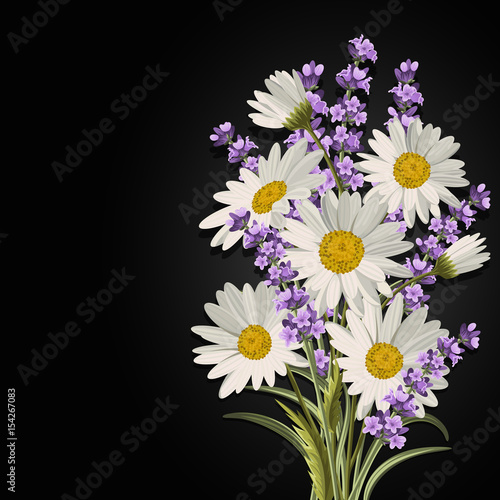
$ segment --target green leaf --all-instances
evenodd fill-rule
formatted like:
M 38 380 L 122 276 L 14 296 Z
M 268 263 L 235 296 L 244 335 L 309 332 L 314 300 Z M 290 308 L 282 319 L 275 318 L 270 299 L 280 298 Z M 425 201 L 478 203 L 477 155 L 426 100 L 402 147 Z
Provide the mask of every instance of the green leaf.
M 340 374 L 340 370 L 337 362 L 335 362 L 330 369 L 332 369 L 330 381 L 324 393 L 324 399 L 325 413 L 327 417 L 329 430 L 331 432 L 335 435 L 337 425 L 340 419 L 341 411 L 341 405 L 340 400 L 342 392 L 342 377 Z
M 426 414 L 423 418 L 415 417 L 406 417 L 402 419 L 403 425 L 408 425 L 412 423 L 416 423 L 425 422 L 429 423 L 437 427 L 442 433 L 447 441 L 449 441 L 449 434 L 443 422 L 436 417 L 430 414 Z
M 299 368 L 300 367 L 289 366 L 291 372 L 295 373 L 300 375 L 309 381 L 314 383 L 314 380 L 311 373 L 309 369 Z M 327 384 L 324 378 L 320 377 L 317 378 L 319 385 L 322 391 L 326 390 Z
M 271 387 L 263 385 L 258 389 L 258 391 L 280 396 L 287 399 L 291 400 L 300 405 L 300 401 L 299 401 L 295 392 L 288 389 L 277 387 Z M 319 421 L 320 421 L 319 411 L 316 405 L 310 400 L 302 396 L 302 399 L 304 403 L 313 416 Z M 254 390 L 252 386 L 246 386 L 245 389 L 249 389 Z
M 223 418 L 227 418 L 244 420 L 252 422 L 267 428 L 284 438 L 293 446 L 305 457 L 306 453 L 304 446 L 298 435 L 287 426 L 281 422 L 270 417 L 258 414 L 245 412 L 236 412 L 223 415 Z
M 414 457 L 426 454 L 450 450 L 450 447 L 422 447 L 416 449 L 410 450 L 400 453 L 386 461 L 376 469 L 367 482 L 364 493 L 363 500 L 369 500 L 374 488 L 383 475 L 399 464 Z
M 294 424 L 294 430 L 300 437 L 304 444 L 305 455 L 304 457 L 309 469 L 309 474 L 313 483 L 313 489 L 319 500 L 331 500 L 333 497 L 333 487 L 326 445 L 320 435 L 318 430 L 315 426 L 311 426 L 306 418 L 301 413 L 296 413 L 277 400 L 278 403 L 285 411 Z

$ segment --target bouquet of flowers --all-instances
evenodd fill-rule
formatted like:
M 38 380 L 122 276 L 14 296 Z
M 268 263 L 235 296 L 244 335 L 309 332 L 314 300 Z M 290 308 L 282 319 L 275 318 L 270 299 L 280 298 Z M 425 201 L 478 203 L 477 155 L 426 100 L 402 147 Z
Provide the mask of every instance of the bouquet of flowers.
M 424 100 L 415 79 L 418 62 L 407 60 L 394 70 L 398 84 L 389 90 L 394 99 L 384 130 L 374 130 L 368 142 L 372 152 L 364 152 L 359 126 L 367 121 L 366 105 L 361 98 L 370 91 L 369 66 L 378 59 L 372 43 L 362 35 L 348 42 L 352 62 L 335 76 L 344 95 L 329 107 L 319 83 L 325 67 L 312 61 L 299 71 L 277 71 L 264 81 L 268 92 L 255 91 L 255 99 L 247 102 L 256 111 L 248 115 L 257 126 L 273 129 L 286 128 L 291 133 L 282 143 L 274 143 L 267 158 L 249 154 L 258 147 L 248 136 L 244 140 L 229 121 L 218 126 L 210 137 L 215 146 L 228 148 L 228 160 L 239 168 L 239 179 L 227 181 L 227 190 L 214 194 L 214 199 L 225 206 L 200 222 L 201 229 L 219 228 L 210 243 L 226 250 L 242 239 L 244 248 L 255 248 L 255 264 L 265 279 L 254 288 L 248 283 L 240 289 L 228 282 L 216 295 L 216 303 L 206 303 L 205 312 L 215 325 L 192 326 L 192 331 L 210 343 L 194 348 L 196 364 L 215 365 L 207 374 L 210 379 L 224 377 L 219 393 L 220 399 L 244 389 L 273 394 L 286 416 L 286 423 L 257 413 L 231 413 L 224 417 L 251 421 L 272 430 L 293 445 L 304 458 L 312 483 L 311 499 L 357 500 L 362 495 L 367 500 L 381 476 L 400 463 L 418 455 L 451 449 L 432 445 L 403 451 L 408 429 L 418 421 L 435 425 L 448 440 L 445 424 L 424 409 L 439 404 L 435 392 L 448 386 L 446 377 L 466 349 L 477 349 L 480 335 L 475 323 L 464 324 L 454 337 L 436 320 L 428 320 L 427 290 L 439 279 L 448 280 L 479 268 L 490 258 L 479 234 L 467 234 L 478 210 L 488 210 L 490 199 L 484 184 L 470 187 L 468 198 L 460 200 L 449 189 L 467 186 L 463 161 L 452 158 L 459 148 L 453 137 L 441 137 L 441 128 L 423 123 L 417 113 Z M 411 241 L 407 237 L 417 218 L 428 227 L 428 233 Z M 302 394 L 295 378 L 299 375 L 314 387 L 314 401 Z M 386 445 L 395 454 L 372 471 L 378 453 Z M 275 386 L 276 374 L 288 378 L 289 388 Z

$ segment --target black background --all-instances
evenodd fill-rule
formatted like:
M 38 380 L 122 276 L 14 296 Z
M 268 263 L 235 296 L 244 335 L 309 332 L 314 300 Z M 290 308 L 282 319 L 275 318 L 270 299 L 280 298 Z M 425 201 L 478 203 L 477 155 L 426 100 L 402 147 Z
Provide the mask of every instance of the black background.
M 285 498 L 309 499 L 309 480 L 301 457 L 281 469 L 263 489 L 248 479 L 277 460 L 283 448 L 280 437 L 248 423 L 224 420 L 221 415 L 235 411 L 252 411 L 282 418 L 271 397 L 248 393 L 219 400 L 217 394 L 221 380 L 207 381 L 208 368 L 194 365 L 191 350 L 202 342 L 189 330 L 192 325 L 208 323 L 202 308 L 226 282 L 258 284 L 251 254 L 238 247 L 224 254 L 208 245 L 214 231 L 199 231 L 198 223 L 218 207 L 195 194 L 213 188 L 210 174 L 231 175 L 223 148 L 214 151 L 209 136 L 213 127 L 230 120 L 242 136 L 253 135 L 266 156 L 272 140 L 282 140 L 289 134 L 258 130 L 246 115 L 251 111 L 246 102 L 273 71 L 298 69 L 311 60 L 326 65 L 322 80 L 329 106 L 335 103 L 337 86 L 333 76 L 347 65 L 340 44 L 356 36 L 356 26 L 368 33 L 380 58 L 369 73 L 374 77 L 368 100 L 368 130 L 382 129 L 392 97 L 387 92 L 396 82 L 392 69 L 408 58 L 421 62 L 417 75 L 425 101 L 421 119 L 439 126 L 463 145 L 456 157 L 465 160 L 468 181 L 493 189 L 491 213 L 480 217 L 471 230 L 486 235 L 494 258 L 484 269 L 461 278 L 459 295 L 435 306 L 444 327 L 456 334 L 462 322 L 476 322 L 482 333 L 480 350 L 465 355 L 449 376 L 450 388 L 437 393 L 440 405 L 432 412 L 444 421 L 450 431 L 450 444 L 463 452 L 429 455 L 404 463 L 382 479 L 371 498 L 406 498 L 447 460 L 454 462 L 454 473 L 433 491 L 422 489 L 423 498 L 464 498 L 496 484 L 498 433 L 482 433 L 489 409 L 498 412 L 497 368 L 498 330 L 495 318 L 498 239 L 493 221 L 496 209 L 498 92 L 493 91 L 455 130 L 443 114 L 473 95 L 481 77 L 500 81 L 496 57 L 494 11 L 484 3 L 436 10 L 437 2 L 401 0 L 397 2 L 295 2 L 235 1 L 219 14 L 213 2 L 69 2 L 15 53 L 7 33 L 21 34 L 24 15 L 29 21 L 42 8 L 34 1 L 10 2 L 4 30 L 6 51 L 4 137 L 7 154 L 1 170 L 1 266 L 7 385 L 16 389 L 16 496 L 23 499 L 59 499 L 65 493 L 75 497 L 76 479 L 86 480 L 94 462 L 108 461 L 110 453 L 121 452 L 125 461 L 89 495 L 93 499 L 118 498 L 126 494 L 147 498 L 225 498 Z M 92 130 L 106 117 L 116 126 L 71 173 L 65 173 L 60 183 L 51 164 L 65 160 L 67 146 L 75 147 L 83 139 L 82 129 Z M 48 334 L 62 331 L 68 321 L 77 321 L 82 331 L 25 385 L 18 371 L 49 343 Z M 76 308 L 108 285 L 113 268 L 136 277 L 87 325 Z M 123 120 L 111 108 L 112 103 L 141 83 L 149 66 L 170 74 Z M 122 440 L 123 434 L 153 415 L 156 397 L 179 406 L 134 452 Z M 447 444 L 437 430 L 424 425 L 411 428 L 406 447 Z M 475 434 L 479 442 L 469 454 L 460 442 Z M 200 208 L 186 220 L 178 207 Z M 389 19 L 381 13 L 390 7 L 399 11 Z M 440 301 L 441 286 L 435 286 L 432 297 Z M 380 458 L 393 455 L 386 449 Z

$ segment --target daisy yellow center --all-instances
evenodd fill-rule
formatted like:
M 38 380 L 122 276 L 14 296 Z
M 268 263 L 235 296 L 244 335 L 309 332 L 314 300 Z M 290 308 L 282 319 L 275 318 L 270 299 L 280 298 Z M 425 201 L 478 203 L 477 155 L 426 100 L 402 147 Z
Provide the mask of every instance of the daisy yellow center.
M 413 189 L 420 187 L 427 181 L 430 175 L 431 169 L 430 165 L 423 156 L 412 152 L 410 153 L 402 153 L 396 161 L 394 165 L 393 174 L 396 181 L 404 188 Z
M 370 374 L 379 379 L 387 379 L 396 375 L 403 368 L 403 356 L 395 346 L 383 342 L 374 344 L 369 350 L 365 359 L 365 366 Z
M 259 325 L 250 325 L 242 331 L 237 342 L 239 352 L 248 359 L 255 360 L 263 359 L 270 352 L 272 344 L 272 340 L 270 335 L 264 328 Z
M 326 234 L 321 241 L 319 252 L 320 260 L 325 268 L 335 273 L 345 274 L 351 271 L 358 267 L 364 255 L 364 248 L 362 240 L 349 231 L 338 230 Z
M 273 181 L 260 188 L 255 194 L 252 201 L 252 208 L 255 213 L 262 214 L 270 212 L 274 203 L 282 198 L 287 193 L 287 184 L 283 181 Z

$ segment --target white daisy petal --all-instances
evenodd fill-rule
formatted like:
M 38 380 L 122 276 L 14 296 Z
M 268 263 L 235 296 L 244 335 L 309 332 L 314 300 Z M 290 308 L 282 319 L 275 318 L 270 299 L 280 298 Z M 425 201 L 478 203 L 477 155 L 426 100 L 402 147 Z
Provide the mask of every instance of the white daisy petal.
M 252 221 L 279 229 L 283 228 L 286 222 L 284 216 L 290 209 L 289 200 L 305 200 L 311 196 L 311 190 L 326 182 L 323 174 L 310 174 L 323 152 L 318 151 L 307 153 L 307 140 L 303 138 L 286 151 L 281 158 L 281 146 L 277 143 L 272 147 L 267 159 L 261 156 L 259 160 L 259 176 L 246 168 L 239 169 L 242 181 L 229 181 L 225 184 L 229 189 L 214 194 L 214 200 L 229 205 L 205 218 L 200 224 L 200 228 L 205 229 L 216 227 L 221 227 L 211 241 L 211 246 L 217 246 L 222 245 L 222 250 L 227 250 L 243 238 L 244 230 L 231 231 L 227 221 L 231 223 L 235 220 L 235 213 L 239 214 L 239 210 L 243 208 L 251 214 L 243 220 L 251 225 Z M 257 94 L 260 98 L 266 100 L 261 95 Z
M 216 295 L 219 304 L 206 304 L 205 309 L 209 317 L 218 325 L 217 327 L 200 325 L 191 327 L 193 332 L 213 344 L 196 347 L 193 352 L 198 355 L 194 360 L 198 364 L 215 366 L 208 372 L 207 377 L 213 379 L 225 376 L 219 391 L 219 397 L 223 398 L 234 392 L 241 392 L 250 379 L 255 389 L 259 389 L 264 379 L 268 385 L 274 385 L 276 372 L 282 376 L 286 374 L 286 365 L 304 367 L 308 366 L 307 360 L 298 353 L 293 352 L 299 345 L 288 348 L 279 336 L 282 329 L 282 321 L 286 316 L 286 309 L 276 313 L 274 302 L 276 287 L 268 287 L 261 281 L 254 290 L 249 284 L 245 284 L 240 292 L 232 283 L 226 283 L 223 291 L 218 291 Z
M 462 178 L 465 173 L 461 168 L 464 164 L 459 160 L 450 159 L 460 146 L 451 136 L 440 139 L 441 129 L 428 124 L 423 128 L 420 119 L 413 120 L 408 126 L 406 134 L 403 125 L 395 118 L 389 125 L 390 138 L 380 131 L 373 131 L 374 139 L 368 141 L 376 155 L 365 153 L 358 154 L 364 160 L 355 165 L 363 172 L 370 173 L 364 180 L 379 183 L 365 195 L 365 202 L 373 197 L 380 196 L 382 202 L 387 202 L 389 213 L 395 212 L 402 205 L 405 222 L 409 228 L 413 227 L 416 215 L 424 222 L 429 221 L 429 212 L 436 215 L 440 201 L 456 206 L 454 203 L 458 201 L 445 187 L 462 187 L 467 185 L 468 181 Z

